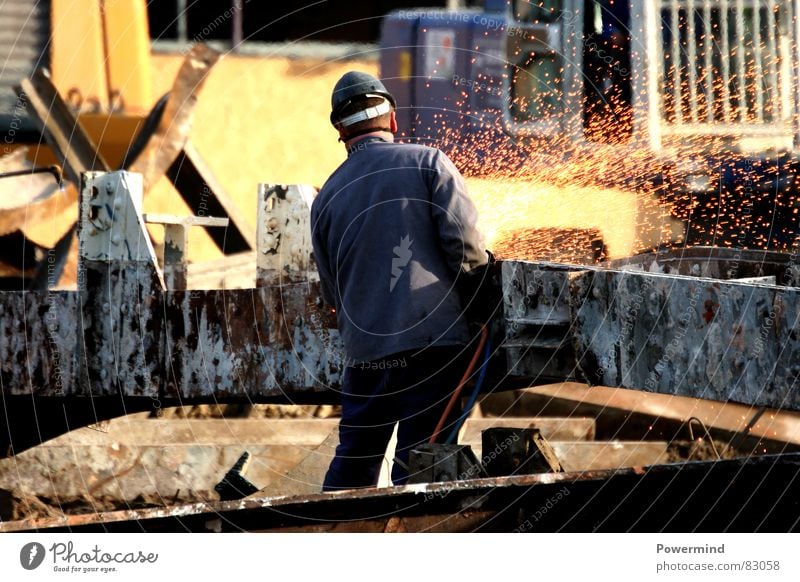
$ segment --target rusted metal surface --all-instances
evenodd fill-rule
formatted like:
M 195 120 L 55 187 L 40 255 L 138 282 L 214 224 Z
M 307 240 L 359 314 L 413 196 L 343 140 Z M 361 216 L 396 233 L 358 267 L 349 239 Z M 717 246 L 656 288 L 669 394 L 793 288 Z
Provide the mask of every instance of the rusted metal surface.
M 211 399 L 230 397 L 253 398 L 279 396 L 306 391 L 324 391 L 339 384 L 343 365 L 333 315 L 318 308 L 319 283 L 311 281 L 231 291 L 165 291 L 141 210 L 142 186 L 140 175 L 123 172 L 85 174 L 81 190 L 79 285 L 77 293 L 3 293 L 0 297 L 2 336 L 0 340 L 4 393 L 73 396 L 123 395 L 129 397 Z
M 328 435 L 336 431 L 338 419 L 295 420 L 291 419 L 187 419 L 175 420 L 153 419 L 133 419 L 128 416 L 100 424 L 76 429 L 28 450 L 21 450 L 12 458 L 0 459 L 0 488 L 27 496 L 52 497 L 54 491 L 65 497 L 91 496 L 128 502 L 141 495 L 183 501 L 217 499 L 213 488 L 245 450 L 252 455 L 247 478 L 260 487 L 272 487 L 280 494 L 286 494 L 295 483 L 283 476 L 297 468 L 306 456 L 312 454 L 317 465 L 302 477 L 296 476 L 297 482 L 309 486 L 308 492 L 321 490 L 322 479 L 333 456 L 335 446 L 319 448 Z M 39 422 L 44 425 L 49 422 L 40 411 Z M 70 416 L 71 423 L 80 424 L 79 417 Z
M 796 391 L 800 377 L 800 289 L 796 288 L 647 273 L 608 271 L 591 271 L 573 279 L 571 291 L 574 303 L 574 341 L 583 375 L 591 383 L 718 400 L 793 409 L 800 409 L 800 394 Z
M 510 375 L 529 377 L 534 385 L 559 380 L 581 379 L 577 368 L 570 335 L 572 322 L 569 286 L 575 267 L 546 263 L 528 263 L 516 261 L 503 261 L 501 265 L 501 271 L 504 303 L 503 320 L 505 336 L 502 346 L 506 355 L 506 364 Z
M 502 268 L 505 303 L 505 348 L 509 373 L 529 377 L 538 385 L 547 379 L 570 380 L 718 400 L 793 409 L 800 409 L 800 397 L 795 389 L 800 378 L 800 288 L 794 287 L 795 267 L 792 255 L 784 255 L 781 262 L 759 270 L 771 269 L 779 284 L 773 285 L 661 273 L 672 267 L 654 262 L 647 264 L 648 272 L 637 270 L 624 271 L 586 267 L 569 267 L 544 263 L 504 262 Z M 716 273 L 736 271 L 735 255 L 723 258 L 723 264 L 689 269 Z M 754 275 L 753 265 L 746 272 Z M 690 264 L 701 265 L 699 258 Z
M 304 390 L 324 390 L 339 385 L 344 359 L 338 347 L 338 334 L 325 324 L 314 328 L 310 321 L 330 321 L 330 317 L 318 309 L 313 298 L 319 295 L 318 282 L 238 290 L 171 292 L 165 294 L 163 309 L 166 333 L 165 361 L 170 363 L 166 394 L 186 398 L 281 395 Z
M 166 102 L 163 113 L 153 134 L 137 157 L 126 169 L 132 172 L 142 173 L 145 190 L 149 190 L 177 159 L 187 141 L 190 131 L 195 107 L 201 90 L 213 66 L 220 59 L 220 54 L 204 44 L 198 43 L 191 48 L 180 68 Z
M 735 279 L 741 281 L 748 278 L 772 277 L 775 284 L 787 287 L 800 287 L 800 263 L 796 254 L 766 250 L 695 246 L 642 254 L 611 261 L 606 266 L 616 270 L 633 270 L 727 280 Z
M 21 80 L 21 89 L 29 100 L 35 114 L 36 121 L 42 126 L 44 137 L 59 162 L 63 160 L 62 165 L 67 176 L 75 185 L 79 184 L 83 172 L 94 171 L 108 171 L 110 167 L 98 151 L 96 146 L 82 128 L 68 106 L 60 96 L 51 79 L 48 70 L 40 68 L 36 70 L 30 79 Z
M 222 257 L 222 258 L 200 263 L 192 263 L 188 265 L 188 287 L 194 289 L 222 289 L 255 288 L 255 279 L 256 251 L 248 251 Z
M 794 531 L 800 527 L 800 504 L 797 500 L 797 478 L 800 473 L 800 453 L 741 459 L 685 463 L 611 471 L 525 475 L 298 496 L 218 502 L 0 523 L 0 532 L 41 530 L 51 532 L 127 531 L 178 532 L 229 531 L 389 531 L 577 532 Z
M 490 476 L 499 476 L 515 474 L 533 474 L 551 472 L 563 472 L 563 467 L 551 445 L 536 428 L 516 428 L 496 427 L 482 432 L 482 452 L 491 453 L 483 455 L 485 469 Z
M 544 437 L 552 441 L 590 441 L 595 439 L 595 418 L 572 416 L 544 416 L 540 417 L 522 416 L 506 411 L 501 411 L 502 417 L 476 418 L 466 419 L 464 426 L 459 437 L 459 442 L 463 444 L 478 445 L 482 442 L 481 437 L 482 431 L 492 428 L 502 427 L 509 428 L 537 428 Z
M 4 394 L 32 394 L 54 396 L 117 394 L 135 396 L 194 399 L 291 397 L 305 391 L 331 391 L 330 400 L 336 400 L 343 365 L 338 336 L 329 314 L 320 311 L 311 298 L 318 295 L 318 282 L 254 289 L 172 292 L 158 292 L 156 278 L 148 265 L 129 263 L 114 264 L 88 261 L 84 269 L 87 292 L 3 292 L 0 301 L 0 352 Z M 73 363 L 77 353 L 81 366 Z
M 257 236 L 258 242 L 257 265 L 257 285 L 262 286 L 315 280 L 319 280 L 312 257 L 310 215 L 310 208 L 315 192 L 314 187 L 302 185 L 284 185 L 260 184 L 258 192 L 258 207 Z
M 449 482 L 473 478 L 484 477 L 488 475 L 470 447 L 464 445 L 436 443 L 423 443 L 411 449 L 409 456 L 408 469 L 409 477 L 408 482 L 412 484 L 441 482 Z
M 282 419 L 198 419 L 194 420 L 132 419 L 124 417 L 74 430 L 27 450 L 21 450 L 12 458 L 0 459 L 0 487 L 23 495 L 49 497 L 56 491 L 59 495 L 74 497 L 85 495 L 128 502 L 140 495 L 182 500 L 215 499 L 214 487 L 245 450 L 252 455 L 247 480 L 270 491 L 257 497 L 319 492 L 338 443 L 337 419 L 292 420 Z M 550 443 L 564 469 L 570 471 L 587 471 L 666 463 L 667 442 L 653 441 L 615 441 L 606 442 L 576 441 L 554 441 Z M 475 478 L 485 475 L 472 454 L 455 455 L 440 447 L 441 454 L 434 454 L 429 450 L 411 463 L 416 482 Z M 471 447 L 486 466 L 494 466 L 499 457 L 511 450 L 507 442 L 481 449 L 481 444 Z M 449 445 L 452 451 L 465 451 L 466 447 Z M 49 421 L 40 413 L 40 423 L 45 425 Z M 388 468 L 393 458 L 391 453 L 385 461 Z M 518 474 L 523 470 L 512 468 L 507 472 Z M 77 416 L 69 420 L 79 425 Z
M 1 293 L 0 310 L 0 378 L 5 395 L 63 396 L 72 392 L 77 369 L 76 350 L 79 334 L 76 324 L 78 320 L 78 297 L 76 293 L 65 291 L 41 291 L 27 292 L 10 291 Z
M 157 266 L 154 250 L 146 231 L 142 210 L 142 175 L 123 172 L 108 173 L 84 173 L 80 197 L 81 218 L 79 224 L 80 257 L 78 279 L 78 292 L 81 308 L 80 337 L 76 347 L 82 375 L 74 385 L 76 394 L 106 395 L 119 394 L 156 397 L 163 377 L 162 361 L 159 357 L 163 324 L 158 309 L 158 301 L 164 288 Z
M 565 416 L 592 416 L 596 427 L 595 438 L 606 441 L 622 436 L 633 441 L 645 443 L 654 438 L 667 441 L 689 439 L 687 420 L 694 417 L 703 421 L 717 443 L 731 443 L 738 450 L 765 453 L 800 452 L 800 412 L 757 407 L 728 402 L 722 403 L 709 400 L 607 387 L 566 382 L 528 388 L 523 390 L 489 395 L 481 400 L 481 409 L 484 414 L 514 416 L 531 414 Z

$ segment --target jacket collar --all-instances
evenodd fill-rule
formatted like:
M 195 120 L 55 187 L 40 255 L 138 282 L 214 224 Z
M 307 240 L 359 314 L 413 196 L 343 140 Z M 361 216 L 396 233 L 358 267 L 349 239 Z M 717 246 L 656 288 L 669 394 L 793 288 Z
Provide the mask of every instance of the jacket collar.
M 368 144 L 375 142 L 391 143 L 391 141 L 380 135 L 372 134 L 357 138 L 347 146 L 348 156 L 358 151 L 360 151 L 366 148 Z

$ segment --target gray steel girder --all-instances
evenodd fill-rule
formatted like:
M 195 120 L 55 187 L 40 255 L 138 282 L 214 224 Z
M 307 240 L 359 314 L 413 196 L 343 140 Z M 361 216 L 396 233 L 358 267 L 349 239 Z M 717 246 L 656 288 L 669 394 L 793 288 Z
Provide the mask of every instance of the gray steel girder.
M 147 232 L 141 206 L 142 176 L 125 172 L 99 173 L 85 173 L 82 178 L 79 230 L 80 247 L 78 291 L 0 292 L 0 386 L 4 395 L 69 396 L 133 396 L 174 399 L 207 399 L 237 397 L 256 400 L 333 389 L 339 386 L 343 362 L 334 314 L 323 306 L 314 272 L 293 270 L 291 281 L 248 289 L 166 291 Z M 282 260 L 296 262 L 304 250 L 293 243 L 292 252 L 280 253 L 272 265 L 282 273 Z M 301 199 L 290 197 L 294 204 L 306 204 Z M 301 263 L 308 269 L 308 259 Z
M 308 203 L 314 192 L 299 186 L 261 186 L 258 207 L 257 287 L 232 290 L 166 290 L 145 226 L 141 205 L 142 177 L 124 172 L 83 174 L 81 194 L 79 282 L 78 291 L 0 292 L 0 385 L 3 395 L 70 396 L 134 396 L 184 401 L 231 398 L 252 401 L 317 393 L 337 402 L 344 361 L 334 314 L 322 304 L 308 237 Z M 775 269 L 741 268 L 737 252 L 712 269 L 692 268 L 688 271 L 775 277 L 776 285 L 661 273 L 686 272 L 661 257 L 616 269 L 511 261 L 500 262 L 504 309 L 501 323 L 505 364 L 497 367 L 504 380 L 514 376 L 532 384 L 567 380 L 799 410 L 798 379 L 800 375 L 800 302 L 795 255 L 783 255 Z
M 506 262 L 501 266 L 505 304 L 505 346 L 509 373 L 531 377 L 539 384 L 557 377 L 583 379 L 589 383 L 772 407 L 800 409 L 800 288 L 795 287 L 647 272 L 559 266 L 540 263 Z M 786 257 L 785 273 L 792 273 L 794 255 Z

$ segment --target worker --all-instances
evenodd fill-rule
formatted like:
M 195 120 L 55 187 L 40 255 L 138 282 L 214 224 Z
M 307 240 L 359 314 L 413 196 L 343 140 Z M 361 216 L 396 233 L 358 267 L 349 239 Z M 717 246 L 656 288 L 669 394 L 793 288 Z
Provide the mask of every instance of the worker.
M 472 337 L 464 307 L 485 304 L 478 299 L 463 301 L 464 289 L 481 289 L 474 281 L 485 281 L 489 258 L 476 225 L 477 213 L 458 170 L 442 151 L 421 145 L 396 143 L 395 99 L 377 77 L 355 70 L 345 74 L 333 88 L 331 120 L 347 150 L 347 158 L 322 187 L 311 207 L 312 242 L 324 300 L 335 309 L 346 358 L 342 384 L 342 415 L 339 428 L 339 444 L 322 486 L 326 490 L 375 486 L 395 424 L 399 422 L 392 480 L 396 485 L 407 482 L 409 450 L 430 439 L 469 360 Z M 460 412 L 455 406 L 453 418 Z

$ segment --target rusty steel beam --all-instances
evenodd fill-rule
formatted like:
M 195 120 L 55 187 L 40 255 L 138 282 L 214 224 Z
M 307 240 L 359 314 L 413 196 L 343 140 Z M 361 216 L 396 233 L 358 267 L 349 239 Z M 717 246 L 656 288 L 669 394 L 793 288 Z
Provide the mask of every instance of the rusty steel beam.
M 217 179 L 191 142 L 187 141 L 179 154 L 166 171 L 167 176 L 192 212 L 199 216 L 222 216 L 230 219 L 230 225 L 226 230 L 213 229 L 206 231 L 220 250 L 227 254 L 237 253 L 256 249 L 255 234 L 242 213 Z
M 30 79 L 23 79 L 20 84 L 21 90 L 27 97 L 34 111 L 34 118 L 41 127 L 44 136 L 55 156 L 60 162 L 69 180 L 78 186 L 82 172 L 93 171 L 107 171 L 111 168 L 99 152 L 96 146 L 80 125 L 68 106 L 60 96 L 46 69 L 41 68 L 36 70 Z
M 735 255 L 725 254 L 716 265 L 714 259 L 686 261 L 679 269 L 689 269 L 695 276 L 658 272 L 679 267 L 672 261 L 649 261 L 647 271 L 629 271 L 539 263 L 505 262 L 502 266 L 505 338 L 503 344 L 509 373 L 530 378 L 533 384 L 574 380 L 604 385 L 779 408 L 800 409 L 800 395 L 796 390 L 800 376 L 800 289 L 796 285 L 795 255 L 784 254 L 759 272 L 770 271 L 777 285 L 701 277 L 702 272 L 740 274 L 738 268 L 750 264 L 744 271 L 749 275 L 755 271 L 744 250 L 738 253 L 742 264 L 733 264 Z
M 204 44 L 200 43 L 193 46 L 182 63 L 174 82 L 157 125 L 147 142 L 130 165 L 126 169 L 131 172 L 142 173 L 145 192 L 149 190 L 167 171 L 179 156 L 187 142 L 199 93 L 205 83 L 212 68 L 219 59 L 220 54 Z
M 68 396 L 124 396 L 171 400 L 186 399 L 251 398 L 257 400 L 288 398 L 303 392 L 324 392 L 339 385 L 343 361 L 334 315 L 318 306 L 319 282 L 311 280 L 246 289 L 166 291 L 142 215 L 142 181 L 138 173 L 85 173 L 80 194 L 80 225 L 79 286 L 77 292 L 29 293 L 5 292 L 0 295 L 0 378 L 4 395 Z M 273 208 L 276 213 L 288 201 L 278 200 Z
M 574 303 L 574 343 L 582 373 L 589 383 L 778 408 L 800 409 L 800 336 L 800 292 L 799 288 L 636 272 L 594 271 L 575 278 L 571 292 Z
M 684 532 L 689 531 L 778 532 L 797 531 L 800 527 L 800 506 L 797 502 L 797 479 L 800 474 L 800 453 L 613 470 L 512 476 L 285 497 L 251 498 L 234 501 L 184 504 L 175 506 L 4 522 L 0 522 L 0 532 L 39 531 L 54 532 L 207 532 L 233 531 L 307 532 L 321 531 L 516 532 Z
M 252 289 L 165 292 L 158 289 L 150 269 L 129 265 L 124 267 L 87 265 L 85 280 L 90 287 L 86 291 L 2 292 L 0 303 L 0 376 L 4 395 L 81 396 L 112 394 L 210 400 L 217 398 L 289 399 L 307 392 L 331 392 L 329 399 L 336 402 L 343 361 L 333 315 L 319 309 L 312 298 L 319 294 L 319 283 L 298 284 Z M 86 371 L 79 379 L 77 369 Z

